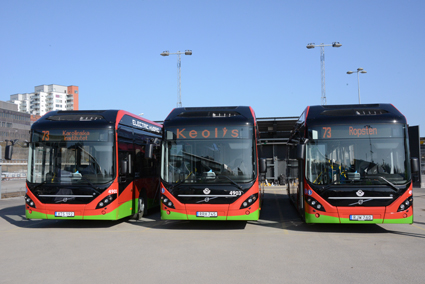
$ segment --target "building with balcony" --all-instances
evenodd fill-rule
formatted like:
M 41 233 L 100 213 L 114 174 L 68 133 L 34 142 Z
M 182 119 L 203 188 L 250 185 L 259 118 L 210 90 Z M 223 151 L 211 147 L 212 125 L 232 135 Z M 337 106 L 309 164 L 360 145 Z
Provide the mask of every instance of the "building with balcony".
M 21 93 L 10 95 L 10 102 L 16 104 L 18 107 L 18 111 L 28 113 L 35 116 L 42 116 L 49 111 L 56 110 L 79 110 L 79 105 L 78 101 L 79 91 L 78 86 L 65 86 L 52 84 L 50 85 L 44 85 L 36 86 L 33 93 Z

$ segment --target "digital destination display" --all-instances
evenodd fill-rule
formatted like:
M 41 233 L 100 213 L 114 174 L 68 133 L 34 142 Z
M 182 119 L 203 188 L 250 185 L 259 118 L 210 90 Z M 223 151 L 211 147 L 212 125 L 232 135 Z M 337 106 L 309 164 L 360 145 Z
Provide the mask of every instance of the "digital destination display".
M 113 130 L 85 129 L 50 129 L 48 130 L 35 130 L 33 133 L 32 141 L 35 142 L 64 141 L 113 141 Z
M 314 139 L 322 139 L 345 138 L 350 138 L 354 139 L 361 138 L 374 138 L 397 137 L 404 137 L 404 125 L 398 124 L 375 124 L 371 125 L 340 125 L 322 126 L 318 126 L 312 127 L 309 131 L 309 138 Z
M 196 126 L 190 126 L 184 127 L 185 126 L 171 129 L 167 129 L 167 139 L 225 139 L 232 138 L 230 139 L 241 138 L 252 138 L 253 127 L 243 126 L 212 126 L 202 127 Z

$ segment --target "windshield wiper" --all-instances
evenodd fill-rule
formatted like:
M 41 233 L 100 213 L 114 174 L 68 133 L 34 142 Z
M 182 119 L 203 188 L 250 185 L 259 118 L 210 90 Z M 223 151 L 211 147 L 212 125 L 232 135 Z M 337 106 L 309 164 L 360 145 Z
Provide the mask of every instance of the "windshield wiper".
M 385 178 L 381 176 L 377 176 L 375 177 L 364 177 L 356 181 L 366 180 L 373 180 L 379 178 L 385 181 L 390 187 L 396 191 L 400 190 L 392 183 Z M 322 188 L 323 191 L 320 193 L 323 193 L 327 191 L 331 188 L 331 186 L 337 182 L 339 182 L 336 180 L 334 181 L 333 181 L 329 184 L 328 184 L 323 187 Z M 353 184 L 355 181 L 356 180 L 349 180 L 350 184 Z
M 102 170 L 100 165 L 95 157 L 84 149 L 84 148 L 78 145 L 79 149 L 83 151 L 85 153 L 91 158 L 92 158 L 96 165 L 98 166 L 100 174 L 103 176 Z M 97 174 L 96 169 L 93 170 L 95 170 L 95 174 Z
M 385 178 L 381 176 L 377 176 L 377 177 L 382 179 L 383 180 L 389 185 L 396 191 L 400 190 L 392 183 Z
M 88 183 L 87 184 L 91 186 L 93 191 L 100 195 L 101 194 L 98 190 L 100 189 L 98 188 L 91 183 L 86 177 L 82 176 L 81 175 L 81 180 L 85 179 L 84 180 Z
M 242 186 L 241 186 L 237 183 L 227 176 L 223 175 L 219 175 L 217 176 L 218 178 L 222 177 L 226 178 L 233 184 L 241 190 L 243 190 Z
M 191 172 L 187 177 L 180 181 L 176 183 L 171 185 L 170 190 L 171 195 L 173 190 L 173 189 L 182 184 L 191 176 Z
M 43 185 L 43 184 L 47 183 L 47 179 L 43 181 L 35 186 L 32 190 L 33 193 L 35 194 L 36 189 Z
M 330 183 L 322 187 L 322 190 L 324 190 L 320 193 L 323 193 L 329 190 L 333 184 L 334 184 L 336 183 L 341 181 L 335 180 Z

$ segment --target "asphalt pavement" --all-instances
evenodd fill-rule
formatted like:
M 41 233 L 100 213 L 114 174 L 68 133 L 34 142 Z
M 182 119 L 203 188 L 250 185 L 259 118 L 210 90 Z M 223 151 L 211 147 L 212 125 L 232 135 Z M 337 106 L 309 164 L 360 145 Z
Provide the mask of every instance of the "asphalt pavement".
M 1 182 L 1 188 L 0 190 L 2 199 L 7 198 L 22 196 L 24 196 L 26 191 L 26 180 L 23 178 L 19 178 L 21 179 L 17 179 L 3 180 Z
M 281 187 L 267 187 L 263 207 L 259 221 L 242 222 L 192 221 L 162 221 L 157 210 L 138 222 L 127 219 L 116 221 L 29 220 L 25 219 L 23 198 L 19 197 L 0 200 L 0 283 L 17 283 L 21 282 L 44 283 L 272 283 L 423 283 L 425 278 L 425 189 L 414 189 L 414 224 L 357 225 L 303 224 L 285 192 Z

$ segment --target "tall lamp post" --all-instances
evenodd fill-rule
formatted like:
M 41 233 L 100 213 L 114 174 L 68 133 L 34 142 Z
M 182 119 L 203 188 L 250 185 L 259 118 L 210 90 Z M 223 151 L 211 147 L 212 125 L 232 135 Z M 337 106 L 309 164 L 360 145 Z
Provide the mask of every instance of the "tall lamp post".
M 336 47 L 340 47 L 343 45 L 338 42 L 334 42 L 331 44 L 324 44 L 316 45 L 312 43 L 307 44 L 307 49 L 312 49 L 316 47 L 321 47 L 320 51 L 321 69 L 321 88 L 322 86 L 321 93 L 321 101 L 322 105 L 326 105 L 326 96 L 325 77 L 325 56 L 324 47 L 329 46 Z
M 184 52 L 180 52 L 180 51 L 173 53 L 168 52 L 170 51 L 165 51 L 159 55 L 162 55 L 160 56 L 178 55 L 177 66 L 178 85 L 178 94 L 177 107 L 182 107 L 181 96 L 181 55 L 183 54 L 188 55 L 192 55 L 192 51 L 191 50 L 187 50 Z
M 358 86 L 358 96 L 359 104 L 361 103 L 360 94 L 359 76 L 359 73 L 363 73 L 364 74 L 368 72 L 366 71 L 362 68 L 357 68 L 356 74 L 357 72 Z M 347 74 L 352 74 L 355 72 L 351 71 L 347 71 Z

